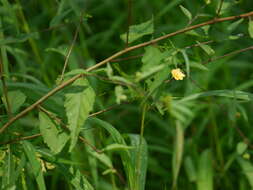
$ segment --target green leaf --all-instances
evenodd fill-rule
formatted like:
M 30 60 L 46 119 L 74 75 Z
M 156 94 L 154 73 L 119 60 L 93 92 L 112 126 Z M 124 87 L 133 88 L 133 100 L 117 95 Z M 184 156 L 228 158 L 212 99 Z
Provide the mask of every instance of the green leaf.
M 160 71 L 164 69 L 166 65 L 162 64 L 163 65 L 158 65 L 150 68 L 147 70 L 143 72 L 137 72 L 136 75 L 136 82 L 140 82 L 140 81 L 149 77 Z
M 58 46 L 57 48 L 46 48 L 45 51 L 48 52 L 54 52 L 58 53 L 63 56 L 65 57 L 67 55 L 68 47 L 67 45 L 60 45 L 62 46 Z
M 133 147 L 121 144 L 113 143 L 115 144 L 111 144 L 102 149 L 102 151 L 123 151 L 128 150 L 133 148 Z
M 203 93 L 199 93 L 193 94 L 184 98 L 178 101 L 183 102 L 185 102 L 191 100 L 197 99 L 202 97 L 217 96 L 225 97 L 230 98 L 236 98 L 234 99 L 249 101 L 252 97 L 253 96 L 249 93 L 241 91 L 233 90 L 216 90 L 212 91 L 208 91 Z
M 63 171 L 67 177 L 67 180 L 70 180 L 71 184 L 73 185 L 75 190 L 94 190 L 94 188 L 92 186 L 83 174 L 82 175 L 78 169 L 73 169 L 75 168 L 71 167 L 70 166 L 69 171 L 65 171 L 65 172 Z
M 123 87 L 118 85 L 118 86 L 115 87 L 115 92 L 116 100 L 117 104 L 120 104 L 120 102 L 127 100 L 127 96 L 124 94 L 124 90 Z
M 146 22 L 142 23 L 138 25 L 134 25 L 130 26 L 129 31 L 129 33 L 128 42 L 131 43 L 140 38 L 146 35 L 152 34 L 154 31 L 154 29 L 153 18 L 151 19 Z M 126 42 L 126 33 L 125 33 L 121 35 L 120 34 L 120 38 L 125 42 Z
M 144 138 L 140 139 L 142 138 L 138 135 L 129 134 L 128 136 L 130 140 L 130 145 L 135 148 L 130 150 L 130 151 L 132 162 L 135 167 L 135 176 L 134 187 L 130 189 L 142 190 L 145 190 L 146 176 L 148 161 L 148 147 L 146 142 Z
M 181 50 L 181 52 L 183 56 L 185 61 L 187 77 L 190 77 L 190 64 L 188 56 L 185 51 L 186 50 Z
M 239 25 L 240 24 L 245 20 L 242 18 L 239 20 L 234 22 L 228 26 L 227 30 L 231 32 L 235 30 Z
M 60 152 L 65 145 L 69 138 L 68 134 L 55 122 L 57 121 L 54 121 L 44 113 L 43 112 L 39 112 L 40 130 L 43 137 L 44 141 L 52 151 L 53 152 L 56 154 Z
M 201 153 L 200 158 L 198 164 L 197 184 L 197 189 L 200 190 L 204 190 L 202 189 L 209 190 L 213 190 L 213 174 L 212 163 L 211 154 L 209 150 L 205 150 L 205 151 Z
M 14 43 L 21 43 L 33 38 L 37 38 L 39 37 L 39 33 L 37 32 L 32 32 L 34 33 L 24 34 L 19 34 L 18 36 L 14 37 L 8 37 L 0 39 L 0 46 L 1 46 Z
M 195 182 L 197 180 L 196 169 L 195 169 L 193 161 L 191 157 L 189 156 L 187 156 L 184 161 L 184 167 L 188 178 L 190 182 Z
M 237 148 L 237 153 L 240 155 L 244 153 L 247 149 L 248 145 L 243 142 L 239 142 L 237 145 L 236 150 Z
M 36 156 L 36 152 L 34 147 L 30 142 L 26 141 L 23 142 L 23 147 L 27 157 L 31 165 L 33 173 L 39 188 L 39 190 L 46 190 L 46 188 L 42 171 L 41 165 Z
M 2 189 L 6 189 L 8 190 L 14 187 L 15 189 L 15 177 L 14 173 L 16 172 L 15 169 L 15 165 L 13 151 L 9 144 L 8 146 L 8 152 L 7 152 L 2 164 L 3 164 L 3 175 L 1 177 L 1 183 Z
M 243 172 L 248 180 L 249 183 L 251 187 L 252 190 L 253 188 L 253 167 L 252 163 L 239 157 L 238 159 L 237 157 L 237 160 L 243 171 Z
M 180 8 L 185 15 L 185 17 L 186 15 L 188 19 L 191 20 L 192 20 L 192 16 L 191 12 L 181 5 L 180 4 Z
M 157 48 L 153 46 L 149 46 L 145 48 L 145 52 L 143 58 L 142 56 L 142 60 L 143 66 L 142 64 L 141 71 L 144 72 L 145 72 L 149 70 L 153 67 L 156 66 L 161 63 L 162 58 L 163 60 L 163 55 L 158 48 Z
M 83 126 L 90 112 L 93 108 L 93 106 L 95 99 L 95 93 L 91 86 L 90 85 L 87 79 L 81 78 L 75 81 L 71 86 L 72 87 L 70 91 L 72 91 L 65 94 L 65 101 L 64 106 L 66 110 L 66 114 L 68 119 L 68 127 L 70 130 L 70 136 L 71 140 L 70 147 L 70 151 L 72 150 L 76 143 L 82 126 Z
M 106 166 L 109 168 L 113 168 L 112 162 L 110 158 L 110 157 L 103 153 L 98 153 L 94 151 L 89 151 L 89 155 L 90 154 L 94 157 L 96 158 Z
M 251 38 L 253 38 L 253 19 L 250 18 L 248 24 L 248 31 Z
M 176 121 L 176 138 L 174 144 L 174 149 L 172 161 L 173 180 L 173 185 L 172 189 L 176 188 L 177 182 L 178 177 L 182 161 L 183 152 L 184 142 L 184 131 L 183 127 L 179 121 Z
M 17 91 L 9 91 L 8 94 L 8 98 L 12 113 L 14 113 L 18 111 L 19 109 L 24 103 L 26 99 L 26 95 L 20 91 L 19 90 Z M 3 101 L 6 108 L 6 110 L 7 108 L 8 110 L 7 105 L 5 97 L 2 97 L 2 101 Z
M 209 45 L 201 43 L 197 41 L 197 42 L 200 46 L 208 55 L 212 55 L 216 53 L 215 52 Z

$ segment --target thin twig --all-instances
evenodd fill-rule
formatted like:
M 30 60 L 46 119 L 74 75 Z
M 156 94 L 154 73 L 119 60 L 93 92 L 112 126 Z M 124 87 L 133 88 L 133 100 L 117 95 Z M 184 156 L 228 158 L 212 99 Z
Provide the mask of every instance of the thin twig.
M 134 50 L 140 48 L 151 45 L 163 40 L 179 34 L 198 28 L 208 25 L 210 25 L 221 22 L 233 20 L 248 17 L 253 15 L 253 11 L 244 14 L 233 16 L 221 18 L 216 18 L 209 21 L 191 26 L 168 34 L 157 38 L 147 42 L 132 46 L 118 52 L 98 63 L 97 64 L 86 69 L 87 72 L 94 70 L 104 65 L 114 59 L 126 53 Z M 65 87 L 72 83 L 79 78 L 82 77 L 82 74 L 78 74 L 58 86 L 49 92 L 37 101 L 15 116 L 10 119 L 0 130 L 0 134 L 8 127 L 17 120 L 32 110 L 38 105 L 45 101 L 46 100 L 51 96 Z
M 132 17 L 132 0 L 128 0 L 128 15 L 127 22 L 128 20 L 127 25 L 126 40 L 126 49 L 128 47 L 129 43 L 129 34 L 130 28 Z
M 223 5 L 224 0 L 220 0 L 219 9 L 218 7 L 217 16 L 218 18 L 220 15 L 221 10 Z
M 131 56 L 123 58 L 116 59 L 109 61 L 112 62 L 118 62 L 125 61 L 133 59 L 136 59 L 141 57 L 145 54 L 141 54 L 139 55 Z
M 7 110 L 8 117 L 10 120 L 12 116 L 12 112 L 8 96 L 8 91 L 7 86 L 5 80 L 4 71 L 4 67 L 2 62 L 0 58 L 0 79 L 2 80 L 2 84 L 3 92 L 5 98 Z
M 21 141 L 26 140 L 28 140 L 42 136 L 40 133 L 37 134 L 29 136 L 21 137 L 10 140 L 5 142 L 1 142 L 0 144 L 2 145 L 11 144 Z
M 251 47 L 243 48 L 245 49 L 236 50 L 232 52 L 228 53 L 224 55 L 213 58 L 210 59 L 205 62 L 201 63 L 203 64 L 207 64 L 214 61 L 221 59 L 225 57 L 233 55 L 244 52 L 249 50 L 253 50 L 253 46 L 249 46 Z
M 69 59 L 70 55 L 72 51 L 78 35 L 78 33 L 80 29 L 82 21 L 83 15 L 85 13 L 82 13 L 80 17 L 80 20 L 77 28 L 76 29 L 73 40 L 72 41 L 70 47 L 66 56 L 64 66 L 61 74 L 60 83 L 62 82 L 64 75 Z

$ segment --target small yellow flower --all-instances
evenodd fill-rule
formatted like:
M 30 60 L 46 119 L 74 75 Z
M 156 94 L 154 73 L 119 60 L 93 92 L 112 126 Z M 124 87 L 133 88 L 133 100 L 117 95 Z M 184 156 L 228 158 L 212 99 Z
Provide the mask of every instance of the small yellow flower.
M 177 69 L 173 69 L 171 72 L 172 75 L 175 80 L 184 80 L 182 79 L 186 76 L 185 75 L 179 68 Z

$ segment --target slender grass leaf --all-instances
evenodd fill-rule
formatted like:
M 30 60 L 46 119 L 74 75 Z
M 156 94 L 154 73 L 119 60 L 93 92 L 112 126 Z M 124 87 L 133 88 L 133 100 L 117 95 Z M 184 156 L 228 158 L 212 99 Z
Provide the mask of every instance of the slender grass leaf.
M 246 92 L 234 90 L 216 90 L 212 91 L 208 91 L 206 92 L 193 94 L 184 98 L 178 101 L 180 102 L 184 102 L 200 98 L 202 97 L 217 96 L 225 97 L 230 98 L 235 98 L 235 99 L 248 101 L 251 100 L 252 96 L 251 94 Z
M 252 163 L 244 159 L 239 157 L 238 159 L 237 157 L 237 160 L 243 171 L 243 172 L 248 180 L 249 183 L 251 187 L 252 190 L 253 188 L 253 167 Z
M 112 162 L 110 158 L 110 156 L 109 158 L 106 154 L 102 153 L 98 153 L 94 151 L 90 151 L 89 153 L 100 161 L 106 166 L 109 168 L 113 168 Z
M 215 52 L 209 45 L 201 43 L 197 41 L 197 42 L 200 46 L 208 55 L 212 55 L 216 53 Z
M 131 156 L 129 150 L 124 150 L 126 151 L 120 151 L 120 155 L 128 181 L 128 182 L 130 189 L 134 189 L 135 183 L 135 162 L 134 164 L 131 160 Z M 105 129 L 111 136 L 115 143 L 124 145 L 126 146 L 125 140 L 124 139 L 120 133 L 110 124 L 104 121 L 97 118 L 89 118 L 86 123 L 92 126 L 93 125 L 97 125 Z
M 197 184 L 197 189 L 200 190 L 204 190 L 202 189 L 209 190 L 213 190 L 213 175 L 212 162 L 210 150 L 205 150 L 205 151 L 201 153 L 200 158 L 198 164 Z
M 244 21 L 243 17 L 242 19 L 236 21 L 231 24 L 227 27 L 227 30 L 231 32 L 235 30 L 239 25 L 240 24 Z
M 12 113 L 14 113 L 18 111 L 19 109 L 24 103 L 26 99 L 26 95 L 20 91 L 19 90 L 17 91 L 9 91 L 8 94 L 8 98 Z M 3 101 L 6 108 L 7 110 L 7 105 L 5 97 L 2 97 L 2 101 Z
M 192 20 L 192 16 L 191 12 L 181 5 L 180 6 L 181 11 L 185 14 L 184 15 L 190 20 Z
M 49 117 L 49 116 L 42 112 L 39 112 L 40 130 L 43 137 L 44 141 L 52 151 L 53 152 L 56 154 L 60 152 L 65 145 L 68 140 L 69 140 L 69 136 L 57 123 L 50 118 Z
M 184 131 L 183 127 L 179 121 L 176 121 L 176 136 L 174 144 L 174 149 L 172 161 L 173 180 L 172 190 L 173 189 L 175 189 L 177 185 L 177 181 L 179 173 L 181 167 L 183 154 L 184 140 Z
M 253 38 L 253 19 L 249 19 L 248 26 L 248 31 L 251 38 Z
M 33 173 L 39 188 L 39 190 L 46 190 L 45 182 L 44 179 L 42 171 L 41 165 L 36 156 L 35 148 L 34 147 L 30 142 L 24 141 L 23 143 L 23 147 L 26 155 L 29 161 L 32 168 L 32 171 Z
M 16 37 L 8 37 L 1 39 L 0 40 L 0 46 L 1 46 L 14 43 L 21 43 L 33 38 L 38 38 L 39 36 L 40 35 L 36 32 L 32 32 L 34 33 L 26 34 L 21 34 Z
M 75 145 L 77 141 L 78 136 L 81 129 L 81 126 L 83 126 L 88 116 L 89 112 L 93 109 L 93 105 L 95 100 L 95 93 L 92 88 L 89 84 L 88 80 L 83 78 L 81 78 L 77 80 L 70 86 L 72 87 L 72 91 L 65 94 L 65 101 L 64 106 L 66 110 L 66 114 L 68 119 L 68 127 L 70 130 L 70 135 L 71 141 L 70 146 L 70 150 L 72 150 Z
M 188 178 L 190 182 L 195 182 L 197 180 L 196 169 L 193 162 L 192 158 L 189 156 L 187 156 L 184 161 L 184 167 Z
M 15 172 L 15 165 L 13 151 L 10 145 L 8 145 L 8 150 L 7 154 L 4 159 L 3 174 L 1 177 L 2 181 L 2 189 L 8 189 L 15 188 L 15 175 L 13 175 Z
M 102 151 L 122 151 L 123 149 L 123 151 L 131 149 L 133 149 L 133 147 L 125 145 L 114 143 L 115 144 L 111 144 L 102 149 Z
M 190 77 L 190 64 L 189 59 L 185 51 L 186 50 L 181 50 L 181 52 L 184 58 L 186 66 L 186 69 L 187 77 Z
M 129 31 L 129 33 L 128 42 L 131 43 L 140 38 L 146 35 L 152 34 L 154 31 L 154 29 L 153 18 L 145 22 L 138 25 L 134 25 L 130 26 Z M 125 33 L 121 35 L 120 34 L 120 38 L 124 41 L 126 42 L 126 40 L 127 34 Z
M 135 148 L 130 150 L 132 162 L 134 164 L 135 168 L 135 176 L 134 187 L 133 189 L 139 190 L 143 190 L 145 189 L 146 177 L 147 168 L 148 160 L 148 153 L 147 144 L 144 138 L 140 139 L 142 138 L 138 135 L 129 134 L 128 136 L 130 140 L 130 145 Z

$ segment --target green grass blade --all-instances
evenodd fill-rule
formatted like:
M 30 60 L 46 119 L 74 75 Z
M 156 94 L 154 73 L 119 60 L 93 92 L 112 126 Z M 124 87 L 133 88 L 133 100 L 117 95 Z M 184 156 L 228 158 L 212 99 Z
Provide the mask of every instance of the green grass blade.
M 46 190 L 45 182 L 44 179 L 40 162 L 39 161 L 36 156 L 36 152 L 34 147 L 30 142 L 26 141 L 23 142 L 23 147 L 26 155 L 31 165 L 34 176 L 38 185 L 39 190 Z

